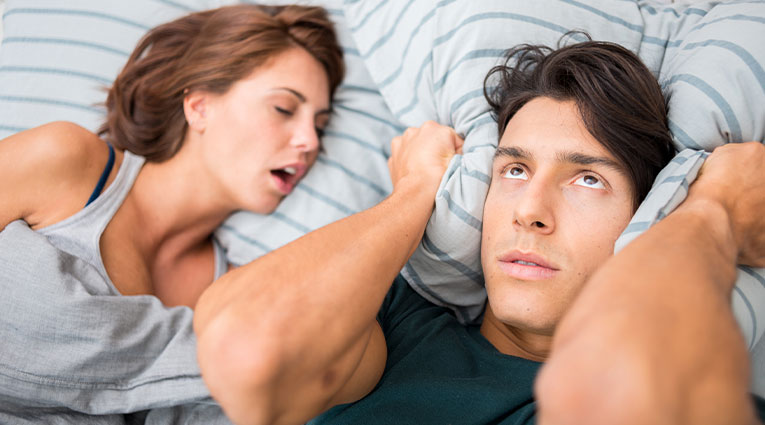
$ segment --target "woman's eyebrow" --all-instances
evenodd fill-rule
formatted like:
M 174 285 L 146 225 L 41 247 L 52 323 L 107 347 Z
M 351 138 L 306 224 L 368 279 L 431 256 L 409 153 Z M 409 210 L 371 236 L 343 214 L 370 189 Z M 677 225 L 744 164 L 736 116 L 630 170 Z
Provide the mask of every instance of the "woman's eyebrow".
M 281 90 L 286 91 L 292 94 L 296 97 L 297 97 L 299 101 L 303 103 L 306 102 L 306 97 L 301 93 L 291 88 L 285 87 L 279 87 L 272 89 L 275 90 Z

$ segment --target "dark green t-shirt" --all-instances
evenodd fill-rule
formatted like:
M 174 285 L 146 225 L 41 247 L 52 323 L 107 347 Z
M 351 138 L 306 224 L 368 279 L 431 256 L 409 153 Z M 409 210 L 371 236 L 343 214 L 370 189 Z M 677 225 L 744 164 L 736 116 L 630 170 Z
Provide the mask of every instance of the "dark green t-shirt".
M 356 403 L 337 406 L 310 422 L 311 425 L 326 424 L 516 424 L 534 424 L 535 404 L 532 393 L 533 383 L 541 363 L 501 354 L 481 335 L 477 326 L 467 327 L 461 325 L 447 309 L 433 305 L 414 292 L 400 275 L 386 297 L 377 317 L 384 331 L 388 348 L 388 359 L 382 379 L 371 393 Z M 765 400 L 753 395 L 759 419 L 765 421 Z
M 371 393 L 356 403 L 337 406 L 312 421 L 311 424 L 523 424 L 534 423 L 535 405 L 532 392 L 534 380 L 541 363 L 499 353 L 480 333 L 478 325 L 467 327 L 460 324 L 449 310 L 432 304 L 414 292 L 400 275 L 394 283 L 385 300 L 378 315 L 388 345 L 388 359 L 382 379 Z

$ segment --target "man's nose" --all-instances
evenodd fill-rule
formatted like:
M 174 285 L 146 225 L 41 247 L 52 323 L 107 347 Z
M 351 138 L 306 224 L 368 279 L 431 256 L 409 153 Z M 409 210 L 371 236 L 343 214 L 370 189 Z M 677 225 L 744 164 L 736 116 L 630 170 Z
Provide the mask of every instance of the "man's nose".
M 553 232 L 555 228 L 554 216 L 553 211 L 555 200 L 554 188 L 548 183 L 542 180 L 530 182 L 519 197 L 515 200 L 513 221 L 514 225 L 518 226 L 527 230 L 544 234 L 548 234 Z

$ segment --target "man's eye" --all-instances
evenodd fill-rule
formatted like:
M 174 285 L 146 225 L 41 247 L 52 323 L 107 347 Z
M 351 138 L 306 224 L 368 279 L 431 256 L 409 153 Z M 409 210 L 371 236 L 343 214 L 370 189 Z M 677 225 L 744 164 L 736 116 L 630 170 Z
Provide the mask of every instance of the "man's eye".
M 518 166 L 511 166 L 505 170 L 502 176 L 504 178 L 511 179 L 515 179 L 526 180 L 528 178 L 524 169 Z
M 583 175 L 577 179 L 574 183 L 575 184 L 586 187 L 591 188 L 601 189 L 605 189 L 604 185 L 598 177 L 591 175 Z

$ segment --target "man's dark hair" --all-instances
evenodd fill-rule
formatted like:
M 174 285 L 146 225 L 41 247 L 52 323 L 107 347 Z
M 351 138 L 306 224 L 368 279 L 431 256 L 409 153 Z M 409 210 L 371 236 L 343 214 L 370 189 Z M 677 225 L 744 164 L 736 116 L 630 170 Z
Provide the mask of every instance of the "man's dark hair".
M 554 49 L 545 46 L 521 45 L 508 50 L 503 64 L 492 68 L 484 81 L 484 94 L 491 107 L 501 137 L 509 121 L 527 102 L 539 97 L 547 97 L 560 101 L 574 100 L 586 128 L 625 169 L 635 188 L 634 207 L 638 206 L 648 193 L 657 174 L 674 156 L 675 152 L 668 126 L 666 102 L 656 79 L 636 55 L 624 47 L 608 42 L 586 41 Z M 498 76 L 498 85 L 490 87 L 490 81 Z

